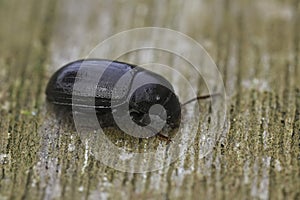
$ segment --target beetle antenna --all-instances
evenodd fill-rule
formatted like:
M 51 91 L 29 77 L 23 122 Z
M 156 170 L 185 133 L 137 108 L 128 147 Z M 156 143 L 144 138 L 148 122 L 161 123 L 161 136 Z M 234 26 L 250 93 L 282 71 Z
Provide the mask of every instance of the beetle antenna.
M 210 98 L 214 97 L 219 96 L 222 94 L 220 93 L 215 93 L 213 94 L 206 95 L 200 96 L 196 96 L 198 97 L 193 98 L 182 104 L 180 105 L 183 106 L 184 106 L 194 101 L 207 99 Z

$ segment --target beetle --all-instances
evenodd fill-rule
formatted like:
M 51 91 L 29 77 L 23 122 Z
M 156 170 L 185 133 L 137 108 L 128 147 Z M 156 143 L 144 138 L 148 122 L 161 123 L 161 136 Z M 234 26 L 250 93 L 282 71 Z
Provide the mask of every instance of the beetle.
M 129 101 L 129 113 L 133 122 L 140 126 L 146 126 L 150 123 L 149 110 L 153 105 L 158 104 L 164 107 L 166 114 L 165 119 L 166 123 L 164 128 L 171 129 L 175 129 L 179 127 L 181 119 L 181 106 L 197 99 L 203 99 L 211 97 L 211 95 L 202 96 L 192 99 L 184 104 L 181 104 L 171 84 L 165 78 L 160 75 L 136 65 L 123 62 L 101 59 L 82 59 L 67 64 L 54 73 L 50 79 L 46 88 L 46 97 L 49 102 L 55 105 L 59 105 L 69 109 L 75 106 L 83 110 L 89 105 L 90 100 L 94 100 L 95 104 L 94 108 L 98 119 L 102 127 L 116 126 L 112 112 L 118 108 L 122 101 Z M 89 87 L 89 81 L 98 69 L 102 70 L 102 76 L 97 79 L 96 95 L 74 95 L 73 91 L 73 87 L 76 79 L 80 79 L 87 83 L 86 87 Z M 113 89 L 122 76 L 128 72 L 132 73 L 129 79 L 130 84 L 126 88 L 119 92 L 123 93 L 120 97 L 117 95 L 113 95 Z M 135 81 L 142 86 L 137 87 L 135 91 L 130 90 Z M 88 73 L 78 74 L 81 67 Z M 73 104 L 72 98 L 77 98 L 78 105 Z M 159 133 L 156 134 L 167 140 L 169 138 Z M 152 82 L 145 84 L 141 83 L 141 80 Z

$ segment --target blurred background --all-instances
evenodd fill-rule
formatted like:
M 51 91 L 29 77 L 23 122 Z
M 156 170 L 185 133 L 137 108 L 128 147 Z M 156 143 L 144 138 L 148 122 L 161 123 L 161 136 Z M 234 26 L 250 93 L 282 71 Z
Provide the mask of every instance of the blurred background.
M 261 199 L 300 199 L 300 63 L 300 0 L 196 0 L 125 1 L 93 0 L 84 1 L 68 0 L 21 1 L 13 0 L 0 0 L 0 7 L 0 199 L 190 199 L 221 199 L 225 198 L 244 199 L 250 198 Z M 107 167 L 89 155 L 89 150 L 64 124 L 49 122 L 51 115 L 46 111 L 44 90 L 51 75 L 64 64 L 85 57 L 98 43 L 119 32 L 134 28 L 151 26 L 162 27 L 182 32 L 197 41 L 204 47 L 215 62 L 221 74 L 226 88 L 228 116 L 226 130 L 216 144 L 214 150 L 204 158 L 199 157 L 199 145 L 196 140 L 183 157 L 168 167 L 155 172 L 140 174 L 123 173 Z M 198 126 L 204 131 L 210 125 L 206 120 Z

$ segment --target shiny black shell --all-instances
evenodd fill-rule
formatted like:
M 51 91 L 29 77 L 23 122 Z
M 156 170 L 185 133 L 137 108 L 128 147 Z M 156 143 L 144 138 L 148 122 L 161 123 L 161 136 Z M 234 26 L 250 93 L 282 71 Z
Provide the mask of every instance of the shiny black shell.
M 95 107 L 98 118 L 107 118 L 105 126 L 111 126 L 115 125 L 112 121 L 112 109 L 118 109 L 118 104 L 122 104 L 122 101 L 129 101 L 129 111 L 133 121 L 143 127 L 149 123 L 144 116 L 147 116 L 151 106 L 155 104 L 160 104 L 165 108 L 167 116 L 167 125 L 174 129 L 179 126 L 181 115 L 181 105 L 177 97 L 171 84 L 163 77 L 155 73 L 135 65 L 122 62 L 100 59 L 88 59 L 84 60 L 78 60 L 67 64 L 54 73 L 50 79 L 46 89 L 46 96 L 48 101 L 53 104 L 65 107 L 72 108 L 72 98 L 76 98 L 79 103 L 75 105 L 83 109 L 90 104 L 85 103 L 92 99 L 95 100 Z M 105 69 L 97 84 L 96 95 L 92 96 L 84 95 L 85 94 L 80 95 L 80 90 L 74 97 L 73 92 L 73 88 L 76 78 L 79 78 L 86 81 L 88 90 L 88 83 L 90 79 L 94 79 L 93 74 L 93 70 L 98 70 Z M 122 90 L 120 95 L 112 95 L 112 92 L 115 85 L 123 75 L 130 71 L 131 73 L 130 81 L 141 86 L 132 92 L 129 87 Z M 85 75 L 77 76 L 80 67 L 84 67 L 89 73 Z M 143 84 L 142 80 L 150 80 L 154 83 L 147 84 Z M 137 84 L 135 80 L 139 80 Z

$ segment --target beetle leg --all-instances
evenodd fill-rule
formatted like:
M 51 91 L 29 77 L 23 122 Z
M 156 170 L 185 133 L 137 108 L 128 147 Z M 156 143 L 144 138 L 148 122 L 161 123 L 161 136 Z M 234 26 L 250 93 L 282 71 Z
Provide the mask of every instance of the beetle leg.
M 157 136 L 161 139 L 165 140 L 167 143 L 168 144 L 173 141 L 168 137 L 160 133 L 158 133 Z

